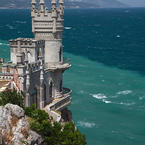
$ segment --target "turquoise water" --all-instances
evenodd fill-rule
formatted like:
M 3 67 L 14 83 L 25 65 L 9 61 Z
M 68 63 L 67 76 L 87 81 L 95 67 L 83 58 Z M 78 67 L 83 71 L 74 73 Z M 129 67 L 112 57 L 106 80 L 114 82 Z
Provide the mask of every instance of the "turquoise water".
M 72 68 L 64 73 L 64 85 L 72 89 L 73 91 L 73 99 L 72 104 L 69 108 L 72 112 L 75 123 L 82 133 L 86 135 L 88 145 L 145 145 L 145 66 L 145 9 L 101 9 L 99 10 L 66 10 L 65 15 L 64 49 L 65 53 L 63 54 L 67 57 L 71 58 Z M 0 23 L 0 57 L 9 58 L 9 54 L 8 39 L 19 37 L 32 37 L 31 28 L 31 22 L 29 12 L 24 10 L 17 11 L 19 10 L 8 11 L 0 10 L 0 20 L 2 17 L 4 21 Z M 9 18 L 9 13 L 16 17 Z

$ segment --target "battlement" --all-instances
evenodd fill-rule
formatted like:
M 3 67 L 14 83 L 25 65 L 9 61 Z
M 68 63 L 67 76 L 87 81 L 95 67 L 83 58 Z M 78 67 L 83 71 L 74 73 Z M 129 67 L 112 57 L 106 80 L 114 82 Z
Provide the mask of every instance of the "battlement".
M 31 11 L 32 21 L 32 31 L 34 34 L 36 39 L 41 40 L 39 39 L 48 40 L 54 40 L 52 39 L 62 40 L 62 34 L 64 27 L 64 14 L 63 1 L 61 0 L 59 0 L 59 6 L 56 5 L 56 0 L 52 0 L 51 3 L 52 5 L 50 10 L 46 10 L 44 0 L 40 0 L 40 8 L 37 8 L 36 5 L 36 1 L 34 0 L 32 0 L 32 7 Z
M 40 41 L 29 38 L 16 38 L 18 39 L 10 40 L 9 41 L 10 47 L 16 47 L 21 46 L 21 48 L 25 47 L 24 48 L 26 47 L 27 48 L 31 47 L 30 48 L 38 46 L 44 47 L 44 40 L 38 40 Z

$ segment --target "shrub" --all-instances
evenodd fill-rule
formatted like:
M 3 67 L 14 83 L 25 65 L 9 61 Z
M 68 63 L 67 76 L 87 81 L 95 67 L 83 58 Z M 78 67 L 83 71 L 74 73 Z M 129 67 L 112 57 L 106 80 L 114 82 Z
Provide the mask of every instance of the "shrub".
M 56 122 L 55 121 L 52 125 L 50 118 L 46 112 L 42 110 L 38 109 L 37 110 L 33 104 L 32 106 L 25 109 L 25 114 L 32 118 L 31 123 L 30 121 L 30 126 L 32 130 L 36 131 L 38 133 L 43 136 L 44 140 L 47 145 L 86 145 L 86 143 L 85 136 L 80 133 L 75 127 L 73 123 L 70 122 L 66 123 L 64 127 L 60 124 Z
M 24 106 L 24 100 L 25 96 L 23 92 L 18 93 L 16 90 L 11 90 L 7 89 L 7 90 L 1 93 L 0 94 L 0 105 L 3 106 L 7 104 L 7 103 L 11 103 L 12 104 L 17 105 L 23 108 Z

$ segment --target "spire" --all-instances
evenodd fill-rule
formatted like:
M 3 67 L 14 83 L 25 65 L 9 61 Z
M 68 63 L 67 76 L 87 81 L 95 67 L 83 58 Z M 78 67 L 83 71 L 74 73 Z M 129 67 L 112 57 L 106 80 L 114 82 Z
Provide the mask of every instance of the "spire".
M 35 9 L 36 7 L 36 0 L 32 0 L 32 8 Z
M 63 16 L 64 14 L 64 13 L 63 0 L 59 0 L 60 10 L 60 15 Z
M 40 0 L 40 4 L 44 4 L 44 0 Z
M 44 12 L 45 8 L 44 3 L 45 5 L 44 0 L 40 0 L 40 8 L 41 12 Z
M 56 0 L 52 0 L 51 2 L 52 6 L 52 9 L 56 8 Z
M 53 0 L 51 1 L 52 5 L 52 18 L 56 18 L 57 17 L 56 4 L 56 0 Z
M 63 5 L 64 1 L 63 3 L 63 0 L 59 0 L 59 4 L 62 5 Z

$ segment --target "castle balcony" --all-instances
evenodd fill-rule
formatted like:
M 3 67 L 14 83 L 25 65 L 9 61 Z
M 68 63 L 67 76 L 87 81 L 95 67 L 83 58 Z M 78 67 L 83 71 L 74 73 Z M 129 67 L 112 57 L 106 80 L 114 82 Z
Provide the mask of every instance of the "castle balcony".
M 49 110 L 60 111 L 61 111 L 71 104 L 72 99 L 72 95 L 70 94 L 72 94 L 72 90 L 71 90 L 67 88 L 63 88 L 62 97 L 58 98 L 56 98 L 48 105 L 46 106 L 49 108 L 51 109 Z
M 47 70 L 51 71 L 62 70 L 66 71 L 65 70 L 70 68 L 71 66 L 69 59 L 64 59 L 64 61 L 63 62 L 55 63 L 52 62 L 48 63 L 45 64 L 45 68 L 46 72 Z

